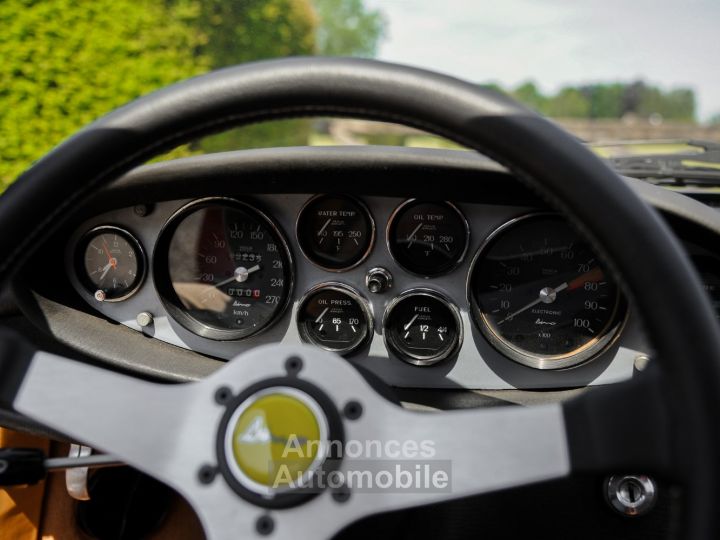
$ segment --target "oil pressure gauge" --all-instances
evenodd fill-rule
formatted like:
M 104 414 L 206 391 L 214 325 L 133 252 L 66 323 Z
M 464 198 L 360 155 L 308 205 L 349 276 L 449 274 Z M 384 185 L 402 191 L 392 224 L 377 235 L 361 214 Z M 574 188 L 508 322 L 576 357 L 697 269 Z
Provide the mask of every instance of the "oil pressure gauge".
M 402 294 L 392 301 L 385 312 L 384 321 L 384 331 L 386 346 L 403 360 L 414 365 L 423 366 L 434 364 L 451 356 L 458 350 L 462 342 L 462 324 L 458 309 L 440 294 L 428 289 L 413 289 Z
M 351 353 L 366 343 L 373 331 L 372 318 L 367 301 L 351 288 L 339 283 L 325 283 L 312 288 L 301 301 L 297 316 L 298 328 L 302 339 L 323 349 L 346 355 Z

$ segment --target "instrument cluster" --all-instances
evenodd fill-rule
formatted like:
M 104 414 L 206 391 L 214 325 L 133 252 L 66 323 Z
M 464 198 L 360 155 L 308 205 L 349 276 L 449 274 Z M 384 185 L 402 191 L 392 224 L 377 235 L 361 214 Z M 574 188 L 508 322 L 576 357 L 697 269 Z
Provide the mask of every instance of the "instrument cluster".
M 99 217 L 77 232 L 68 250 L 73 285 L 88 303 L 108 316 L 159 339 L 219 357 L 232 357 L 241 347 L 294 339 L 358 360 L 379 352 L 392 361 L 400 360 L 415 369 L 441 365 L 448 372 L 465 350 L 474 350 L 475 362 L 491 355 L 527 369 L 557 371 L 588 363 L 611 348 L 627 319 L 627 304 L 618 285 L 590 244 L 562 216 L 519 208 L 484 216 L 480 205 L 461 205 L 442 200 L 396 200 L 380 212 L 377 205 L 348 195 L 324 195 L 296 196 L 295 215 L 270 210 L 256 199 L 211 198 L 175 203 L 141 225 L 119 217 L 122 211 Z M 142 308 L 146 318 L 133 320 L 129 314 Z

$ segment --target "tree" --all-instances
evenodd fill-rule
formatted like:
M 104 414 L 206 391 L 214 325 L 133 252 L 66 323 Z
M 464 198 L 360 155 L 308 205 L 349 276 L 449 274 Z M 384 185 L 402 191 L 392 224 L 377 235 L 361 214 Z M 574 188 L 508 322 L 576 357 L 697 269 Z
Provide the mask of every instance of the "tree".
M 151 0 L 96 0 L 89 2 L 74 0 L 55 0 L 51 2 L 28 0 L 3 0 L 0 4 L 0 109 L 0 192 L 31 163 L 85 124 L 134 98 L 171 83 L 207 70 L 210 65 L 207 58 L 197 51 L 206 37 L 189 24 L 199 16 L 199 4 L 188 0 L 169 5 Z
M 312 0 L 319 19 L 319 24 L 316 35 L 318 54 L 330 56 L 350 56 L 371 57 L 375 56 L 378 46 L 386 31 L 386 22 L 382 14 L 376 10 L 368 10 L 365 6 L 363 0 Z
M 278 57 L 317 54 L 332 56 L 374 56 L 387 25 L 380 12 L 366 9 L 362 0 L 313 0 L 311 5 L 304 0 L 203 0 L 201 26 L 204 32 L 209 36 L 208 43 L 203 49 L 211 58 L 213 67 L 221 67 L 247 61 Z M 304 145 L 308 143 L 312 125 L 309 120 L 282 120 L 238 128 L 204 139 L 195 146 L 207 152 L 254 147 Z
M 579 89 L 589 101 L 590 107 L 589 114 L 591 118 L 620 118 L 623 113 L 622 109 L 623 105 L 622 100 L 625 89 L 625 85 L 618 83 L 610 84 L 597 84 L 584 86 Z
M 254 60 L 316 53 L 363 56 L 373 55 L 385 30 L 385 21 L 379 12 L 366 9 L 362 0 L 55 0 L 0 0 L 0 157 L 0 191 L 35 160 L 84 125 L 132 99 L 177 81 L 212 69 Z M 208 151 L 258 146 L 307 143 L 310 123 L 304 120 L 292 120 L 247 127 L 194 143 L 192 149 Z M 188 150 L 182 149 L 170 155 L 185 155 Z
M 199 27 L 207 37 L 207 42 L 200 50 L 210 58 L 212 68 L 220 68 L 245 62 L 282 57 L 314 54 L 316 50 L 316 33 L 318 20 L 308 0 L 202 0 Z M 262 123 L 230 130 L 203 139 L 192 146 L 205 152 L 214 152 L 242 148 L 302 145 L 307 144 L 311 126 L 308 120 L 289 120 Z
M 696 104 L 693 90 L 682 88 L 666 91 L 656 86 L 652 86 L 640 81 L 630 83 L 600 83 L 578 86 L 565 86 L 553 95 L 545 95 L 531 82 L 525 82 L 510 93 L 514 98 L 544 115 L 562 118 L 601 118 L 620 119 L 628 113 L 644 118 L 658 116 L 664 119 L 687 122 L 695 122 Z
M 316 50 L 315 34 L 317 27 L 317 18 L 308 0 L 201 0 L 200 7 L 199 27 L 207 37 L 206 43 L 202 46 L 202 51 L 209 56 L 213 68 L 219 68 L 246 62 L 272 58 L 314 54 Z
M 516 88 L 512 93 L 513 97 L 522 103 L 536 111 L 543 112 L 546 107 L 547 99 L 538 89 L 534 82 L 528 81 Z
M 571 87 L 567 87 L 562 89 L 548 100 L 544 113 L 551 117 L 562 118 L 588 118 L 590 111 L 590 104 L 587 98 L 579 89 Z

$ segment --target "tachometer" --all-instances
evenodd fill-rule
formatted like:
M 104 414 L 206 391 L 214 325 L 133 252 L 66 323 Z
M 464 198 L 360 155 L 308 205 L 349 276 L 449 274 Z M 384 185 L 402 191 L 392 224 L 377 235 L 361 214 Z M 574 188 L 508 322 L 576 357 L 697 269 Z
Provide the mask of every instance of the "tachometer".
M 616 334 L 624 317 L 624 304 L 619 288 L 589 244 L 559 215 L 531 215 L 511 221 L 493 233 L 477 255 L 472 267 L 469 286 L 469 294 L 475 319 L 480 329 L 494 346 L 513 360 L 538 369 L 556 369 L 574 366 L 594 356 L 608 344 Z
M 208 338 L 222 340 L 232 340 L 244 338 L 266 329 L 280 316 L 287 304 L 293 283 L 291 256 L 286 243 L 279 230 L 268 217 L 247 204 L 228 199 L 206 199 L 188 205 L 173 216 L 161 235 L 155 255 L 156 285 L 169 312 L 176 320 L 191 331 Z

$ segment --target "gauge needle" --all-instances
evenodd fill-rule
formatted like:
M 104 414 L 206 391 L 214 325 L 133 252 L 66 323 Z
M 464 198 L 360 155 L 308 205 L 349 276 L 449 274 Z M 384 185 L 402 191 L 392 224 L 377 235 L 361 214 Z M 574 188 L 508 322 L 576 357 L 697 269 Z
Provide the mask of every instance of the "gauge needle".
M 565 282 L 555 288 L 549 287 L 542 288 L 539 292 L 538 298 L 510 314 L 496 324 L 499 325 L 540 303 L 553 303 L 556 299 L 557 293 L 566 289 L 569 291 L 579 288 L 587 281 L 597 281 L 603 278 L 604 274 L 598 266 L 580 275 L 569 282 Z
M 409 247 L 413 244 L 416 233 L 420 230 L 424 223 L 420 223 L 413 231 L 410 235 L 408 235 L 407 239 L 409 242 L 408 247 Z
M 321 322 L 323 317 L 325 314 L 329 309 L 330 308 L 325 308 L 315 321 L 315 323 L 317 323 Z
M 247 280 L 250 274 L 260 270 L 260 266 L 256 264 L 256 265 L 248 269 L 242 267 L 238 267 L 234 272 L 234 276 L 237 282 L 243 282 Z
M 112 256 L 105 240 L 103 238 L 103 249 L 107 256 L 109 261 L 109 264 L 113 267 L 115 267 L 117 263 L 117 260 Z
M 403 330 L 408 330 L 419 315 L 420 314 L 416 314 L 403 328 Z
M 100 281 L 101 281 L 105 278 L 111 267 L 113 267 L 112 261 L 111 261 L 103 267 L 103 272 L 100 277 Z
M 567 282 L 566 282 L 554 288 L 546 287 L 540 290 L 538 298 L 510 314 L 496 324 L 499 325 L 542 302 L 547 303 L 551 303 L 555 301 L 557 293 L 567 288 L 568 286 Z
M 214 288 L 219 288 L 231 282 L 236 281 L 240 283 L 244 282 L 248 279 L 249 275 L 261 269 L 259 265 L 256 265 L 248 269 L 242 266 L 235 269 L 233 276 L 222 281 L 212 286 Z
M 321 236 L 330 223 L 332 219 L 333 218 L 329 218 L 318 232 L 317 235 L 317 236 Z

